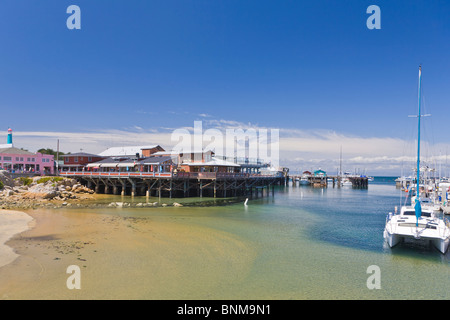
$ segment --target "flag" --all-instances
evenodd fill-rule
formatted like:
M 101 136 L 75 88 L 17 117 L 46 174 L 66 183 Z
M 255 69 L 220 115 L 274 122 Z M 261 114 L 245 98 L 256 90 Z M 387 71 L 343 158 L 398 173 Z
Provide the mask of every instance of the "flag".
M 418 227 L 418 220 L 420 217 L 422 213 L 422 211 L 420 201 L 419 199 L 416 199 L 415 209 L 416 221 L 416 227 Z

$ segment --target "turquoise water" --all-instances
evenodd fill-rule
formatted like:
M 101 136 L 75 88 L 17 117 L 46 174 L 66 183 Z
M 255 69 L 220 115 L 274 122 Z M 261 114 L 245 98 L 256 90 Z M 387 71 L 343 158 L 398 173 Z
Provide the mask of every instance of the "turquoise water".
M 214 267 L 205 279 L 227 273 L 239 273 L 233 281 L 219 281 L 213 293 L 202 290 L 202 277 L 198 279 L 197 287 L 192 298 L 277 299 L 450 299 L 450 254 L 442 255 L 433 248 L 401 246 L 391 249 L 384 244 L 383 233 L 386 215 L 402 202 L 403 193 L 395 187 L 394 178 L 376 178 L 367 189 L 354 189 L 350 187 L 321 189 L 301 186 L 278 187 L 274 195 L 251 199 L 246 207 L 242 202 L 225 206 L 192 207 L 151 209 L 124 209 L 120 214 L 175 221 L 184 226 L 201 227 L 225 235 L 250 249 L 241 252 L 252 252 L 252 258 L 241 256 L 246 265 L 237 267 L 235 261 Z M 369 277 L 368 268 L 373 265 L 379 266 L 381 289 L 369 289 L 366 284 Z M 230 252 L 220 252 L 221 258 Z M 207 253 L 214 258 L 215 251 Z M 176 295 L 171 298 L 186 298 Z

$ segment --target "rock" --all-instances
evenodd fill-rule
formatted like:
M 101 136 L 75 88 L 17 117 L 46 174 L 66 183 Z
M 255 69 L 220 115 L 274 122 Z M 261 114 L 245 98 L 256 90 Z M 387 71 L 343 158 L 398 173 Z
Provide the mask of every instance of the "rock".
M 55 198 L 58 194 L 56 191 L 52 190 L 53 191 L 50 191 L 46 193 L 41 197 L 44 199 L 51 199 Z
M 63 202 L 62 205 L 63 206 L 67 206 L 69 204 L 67 202 Z
M 5 190 L 5 194 L 4 192 L 5 196 L 6 196 L 8 197 L 14 195 L 15 193 L 12 189 L 9 189 Z
M 176 202 L 174 202 L 173 205 L 175 207 L 182 207 L 183 205 Z
M 161 205 L 164 207 L 166 207 L 168 205 L 164 203 L 164 204 Z
M 121 202 L 117 202 L 115 203 L 117 207 L 123 207 L 123 204 L 125 203 Z
M 15 186 L 15 182 L 14 181 L 11 177 L 10 173 L 8 171 L 4 170 L 0 170 L 0 180 L 3 184 L 5 186 L 13 187 Z
M 33 182 L 32 183 L 32 184 L 36 184 L 38 180 L 42 178 L 41 176 L 34 176 L 36 177 L 32 177 Z
M 70 192 L 72 189 L 72 187 L 70 186 L 66 186 L 65 189 L 65 191 Z
M 142 207 L 143 205 L 143 203 L 138 203 L 137 202 L 136 207 Z
M 29 188 L 27 193 L 45 199 L 52 199 L 60 194 L 60 193 L 57 187 L 52 184 L 48 184 L 46 183 L 44 184 L 37 184 Z

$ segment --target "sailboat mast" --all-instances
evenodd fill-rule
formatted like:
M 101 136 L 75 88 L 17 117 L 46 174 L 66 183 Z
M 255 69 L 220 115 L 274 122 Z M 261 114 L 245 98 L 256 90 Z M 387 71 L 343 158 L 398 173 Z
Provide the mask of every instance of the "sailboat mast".
M 419 79 L 418 100 L 418 133 L 417 160 L 417 174 L 416 187 L 416 191 L 417 195 L 416 196 L 418 200 L 419 198 L 419 188 L 420 168 L 420 138 L 421 118 L 421 66 L 419 66 Z
M 418 227 L 418 222 L 420 217 L 422 213 L 420 195 L 419 185 L 420 173 L 420 135 L 421 113 L 421 66 L 419 66 L 419 83 L 418 104 L 418 138 L 417 159 L 417 164 L 416 197 L 415 209 L 416 221 L 416 227 Z

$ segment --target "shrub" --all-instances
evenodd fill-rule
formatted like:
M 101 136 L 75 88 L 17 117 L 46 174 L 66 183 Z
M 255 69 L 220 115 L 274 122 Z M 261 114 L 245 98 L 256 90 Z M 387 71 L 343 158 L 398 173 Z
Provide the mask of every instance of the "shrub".
M 64 179 L 61 177 L 44 177 L 39 179 L 35 182 L 38 184 L 45 183 L 49 181 L 54 182 L 62 181 Z
M 30 178 L 26 177 L 20 177 L 19 180 L 22 184 L 26 186 L 31 185 L 31 183 L 34 181 Z
M 4 187 L 4 185 L 2 181 L 0 179 L 0 189 L 1 191 Z

